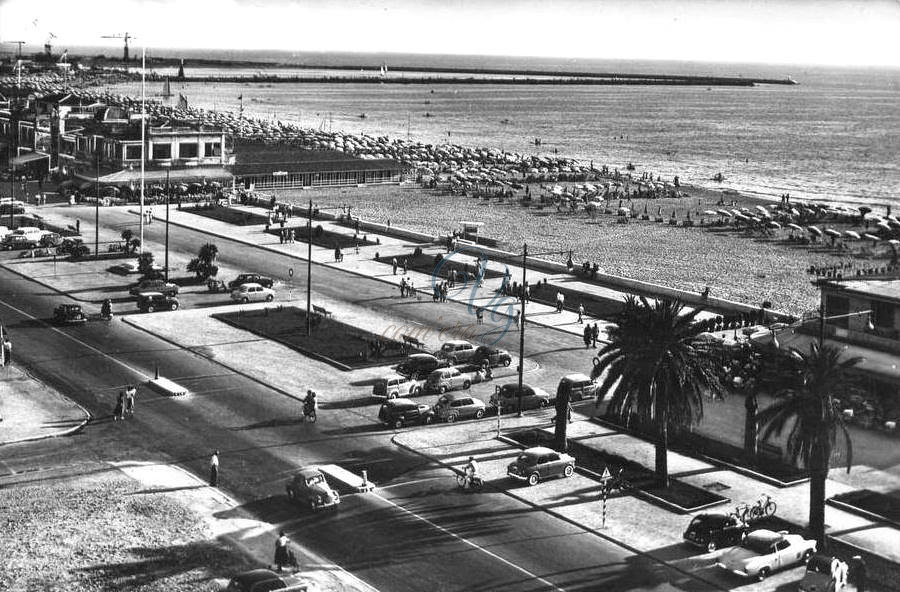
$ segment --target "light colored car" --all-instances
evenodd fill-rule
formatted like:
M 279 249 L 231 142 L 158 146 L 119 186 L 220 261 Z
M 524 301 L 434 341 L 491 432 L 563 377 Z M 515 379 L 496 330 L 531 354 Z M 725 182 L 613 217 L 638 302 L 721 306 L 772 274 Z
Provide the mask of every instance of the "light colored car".
M 314 511 L 319 509 L 339 505 L 340 497 L 337 491 L 332 489 L 327 482 L 323 473 L 317 466 L 302 467 L 286 485 L 287 496 L 291 501 L 304 504 Z
M 471 379 L 468 374 L 464 374 L 456 367 L 436 369 L 427 376 L 424 386 L 425 393 L 438 393 L 442 394 L 450 390 L 467 389 L 471 386 Z
M 422 387 L 420 381 L 397 374 L 393 374 L 375 380 L 373 387 L 373 395 L 393 399 L 399 397 L 405 397 L 409 395 L 416 396 L 422 394 Z
M 519 400 L 519 389 L 517 383 L 508 383 L 496 388 L 495 393 L 491 395 L 489 404 L 499 408 L 501 413 L 506 413 L 518 410 Z M 555 399 L 542 389 L 525 384 L 522 384 L 521 405 L 523 410 L 527 409 L 542 408 L 548 407 Z
M 575 472 L 575 458 L 565 453 L 561 453 L 546 447 L 532 447 L 521 452 L 516 460 L 508 465 L 507 476 L 520 481 L 525 481 L 530 485 L 534 485 L 547 478 L 560 476 L 569 477 Z
M 461 340 L 452 340 L 444 343 L 439 351 L 434 354 L 437 358 L 448 360 L 451 365 L 467 362 L 474 356 L 476 349 L 474 345 L 467 341 Z
M 253 283 L 246 283 L 233 290 L 231 294 L 231 299 L 238 302 L 244 303 L 264 301 L 271 302 L 274 298 L 274 291 L 259 284 Z
M 742 576 L 764 579 L 773 572 L 805 561 L 816 552 L 816 542 L 797 535 L 763 529 L 759 529 L 749 533 L 740 546 L 729 549 L 721 555 L 716 565 Z
M 486 414 L 486 406 L 484 402 L 476 398 L 463 394 L 448 393 L 441 396 L 438 400 L 433 409 L 436 416 L 441 420 L 449 423 L 468 418 L 481 419 Z
M 138 260 L 132 260 L 119 264 L 116 268 L 120 273 L 129 274 L 135 274 L 140 273 L 139 263 Z M 164 269 L 160 265 L 154 262 L 151 265 L 151 271 L 161 271 Z
M 576 373 L 564 376 L 561 380 L 557 388 L 557 397 L 563 392 L 563 389 L 568 389 L 570 397 L 570 401 L 577 401 L 594 398 L 598 395 L 599 389 L 599 385 L 590 379 L 588 375 Z

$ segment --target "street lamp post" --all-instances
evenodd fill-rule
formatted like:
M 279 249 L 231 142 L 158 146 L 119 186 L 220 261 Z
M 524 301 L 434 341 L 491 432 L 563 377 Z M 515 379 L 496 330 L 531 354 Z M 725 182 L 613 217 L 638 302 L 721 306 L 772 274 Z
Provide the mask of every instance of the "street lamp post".
M 10 192 L 9 215 L 10 216 L 9 223 L 9 230 L 12 230 L 14 225 L 14 220 L 13 215 L 15 207 L 14 190 L 15 167 L 14 164 L 11 168 L 10 177 Z
M 99 214 L 100 192 L 100 186 L 99 182 L 100 172 L 100 151 L 98 150 L 96 154 L 96 170 L 95 193 L 95 248 L 94 250 L 96 260 L 99 256 Z
M 169 278 L 169 216 L 170 194 L 170 171 L 168 167 L 166 170 L 166 216 L 165 239 L 165 261 L 164 263 L 165 267 L 164 272 L 165 280 L 168 284 Z
M 307 337 L 311 337 L 311 271 L 312 249 L 312 231 L 313 203 L 311 199 L 309 200 L 307 235 L 308 249 L 307 284 L 307 299 L 306 322 L 306 329 Z

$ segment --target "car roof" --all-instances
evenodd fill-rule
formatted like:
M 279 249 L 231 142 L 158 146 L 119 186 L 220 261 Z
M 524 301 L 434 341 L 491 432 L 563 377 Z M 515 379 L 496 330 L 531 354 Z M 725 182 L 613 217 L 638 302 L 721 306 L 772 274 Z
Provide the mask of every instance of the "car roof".
M 316 466 L 308 466 L 304 467 L 301 467 L 295 474 L 307 478 L 315 476 L 322 474 L 321 470 Z
M 425 353 L 418 353 L 409 355 L 407 359 L 403 362 L 408 362 L 416 360 L 436 360 L 435 356 L 431 354 Z
M 141 292 L 138 297 L 151 298 L 160 298 L 165 296 L 160 292 L 152 291 L 148 292 Z
M 584 374 L 580 373 L 569 374 L 564 376 L 561 380 L 564 380 L 572 382 L 576 382 L 591 381 L 590 377 Z
M 783 539 L 785 535 L 766 529 L 759 529 L 751 532 L 747 535 L 747 539 L 752 539 L 764 543 L 773 543 Z
M 523 453 L 535 455 L 558 454 L 558 452 L 548 447 L 540 446 L 532 447 L 524 450 Z
M 232 577 L 232 581 L 237 581 L 243 586 L 248 588 L 257 583 L 270 580 L 277 579 L 280 581 L 280 576 L 276 573 L 268 569 L 264 569 L 260 568 L 240 573 Z
M 475 347 L 470 342 L 463 340 L 449 340 L 445 342 L 444 341 L 444 345 L 467 345 Z
M 242 284 L 241 284 L 238 289 L 242 288 L 251 287 L 257 287 L 262 288 L 261 284 L 260 284 L 256 282 L 246 282 Z

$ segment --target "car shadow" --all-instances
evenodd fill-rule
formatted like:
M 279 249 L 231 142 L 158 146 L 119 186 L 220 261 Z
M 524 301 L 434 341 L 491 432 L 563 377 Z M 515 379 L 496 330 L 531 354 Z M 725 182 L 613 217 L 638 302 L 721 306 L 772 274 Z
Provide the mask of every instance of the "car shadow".
M 345 409 L 357 407 L 374 405 L 377 401 L 370 395 L 365 395 L 363 396 L 340 401 L 322 402 L 319 403 L 319 409 Z

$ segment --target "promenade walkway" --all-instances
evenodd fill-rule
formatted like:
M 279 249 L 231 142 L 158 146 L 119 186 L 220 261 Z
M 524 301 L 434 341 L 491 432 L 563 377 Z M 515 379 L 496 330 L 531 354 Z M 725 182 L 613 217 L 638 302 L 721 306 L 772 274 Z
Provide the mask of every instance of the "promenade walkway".
M 536 488 L 511 488 L 511 494 L 621 543 L 703 577 L 712 567 L 716 555 L 686 553 L 680 546 L 680 536 L 688 519 L 631 496 L 616 497 L 603 529 L 598 521 L 597 483 L 576 476 L 576 481 L 555 481 Z M 496 423 L 488 420 L 433 429 L 397 432 L 396 443 L 450 466 L 460 466 L 471 452 L 479 455 L 491 486 L 505 488 L 503 474 L 516 449 L 494 438 Z M 703 488 L 714 484 L 736 503 L 753 501 L 762 493 L 769 493 L 779 503 L 779 516 L 803 528 L 807 522 L 809 489 L 807 484 L 777 489 L 751 477 L 677 453 L 670 453 L 669 461 L 672 474 Z M 896 582 L 900 567 L 900 529 L 826 506 L 826 525 L 840 552 L 862 552 L 875 559 L 869 562 L 873 569 L 894 570 L 881 572 L 883 582 Z M 195 348 L 207 341 L 227 345 L 231 329 L 208 318 L 217 308 L 185 309 L 173 315 L 132 315 L 127 321 L 185 346 Z M 343 262 L 335 262 L 333 249 L 313 247 L 313 262 L 336 267 L 397 286 L 398 292 L 400 273 L 395 276 L 389 266 L 374 260 L 376 250 L 381 257 L 408 254 L 418 245 L 428 255 L 447 251 L 438 246 L 381 235 L 379 245 L 361 247 L 359 253 L 345 249 Z M 259 344 L 268 363 L 260 364 L 256 354 L 249 356 L 244 348 L 215 347 L 217 361 L 250 375 L 287 393 L 304 393 L 307 385 L 278 371 L 288 359 L 296 365 L 297 354 L 277 344 Z M 307 243 L 281 244 L 278 237 L 264 232 L 262 226 L 236 226 L 173 209 L 170 222 L 294 257 L 301 266 L 307 252 Z M 602 448 L 652 466 L 652 445 L 638 438 L 614 432 L 589 419 L 593 407 L 590 403 L 577 409 L 577 421 L 571 425 L 570 436 L 585 445 Z M 552 307 L 530 301 L 525 309 L 528 322 L 570 333 L 578 340 L 582 330 L 575 313 L 567 310 L 557 314 Z M 487 279 L 481 288 L 466 287 L 450 294 L 456 302 L 490 303 L 503 278 Z M 562 283 L 609 296 L 607 289 L 573 279 L 569 275 L 528 271 L 528 282 Z M 363 307 L 340 302 L 328 302 L 327 306 L 346 322 L 374 322 L 374 314 Z M 537 426 L 549 427 L 549 412 L 539 412 L 521 419 L 503 418 L 503 430 Z M 70 225 L 72 212 L 63 207 L 43 210 L 48 221 L 58 220 Z M 849 485 L 830 478 L 826 488 L 829 496 L 854 489 Z M 319 376 L 326 382 L 329 370 L 320 363 L 309 361 L 312 382 Z M 406 273 L 417 287 L 429 285 L 431 276 L 410 270 Z M 771 590 L 780 580 L 774 579 L 765 584 L 750 584 L 732 587 L 741 590 Z M 332 232 L 353 234 L 352 229 L 328 222 L 317 222 Z M 896 478 L 870 467 L 868 477 L 894 483 Z M 82 210 L 81 230 L 86 234 L 92 233 L 86 210 Z M 99 308 L 99 300 L 88 293 L 78 295 Z M 189 335 L 177 329 L 189 320 L 192 330 Z M 521 268 L 509 267 L 513 277 L 521 277 Z M 45 273 L 43 281 L 63 291 Z M 328 388 L 319 394 L 328 401 Z M 601 336 L 607 324 L 600 320 Z M 28 265 L 51 265 L 47 261 Z

